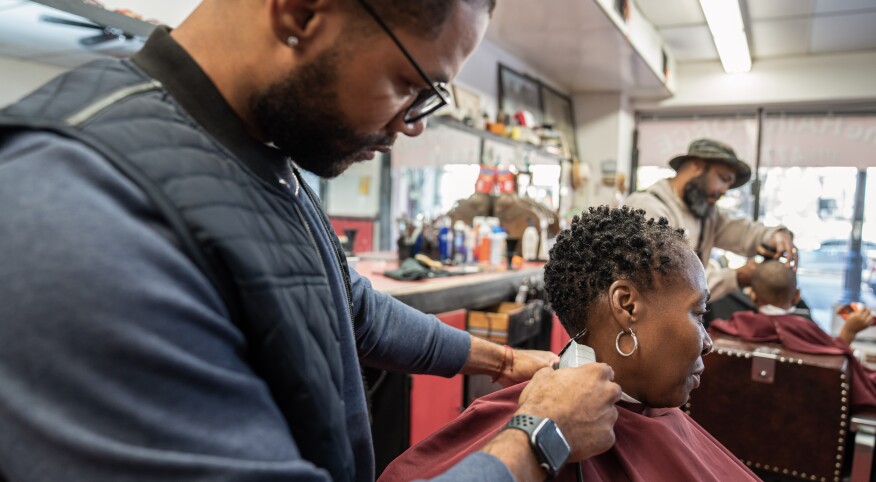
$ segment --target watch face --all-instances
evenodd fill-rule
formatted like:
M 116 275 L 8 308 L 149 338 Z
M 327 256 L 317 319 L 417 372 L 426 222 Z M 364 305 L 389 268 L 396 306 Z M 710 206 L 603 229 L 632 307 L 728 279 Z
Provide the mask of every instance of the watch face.
M 570 454 L 570 447 L 560 431 L 550 419 L 545 419 L 533 435 L 534 441 L 548 466 L 548 470 L 555 474 L 566 462 Z

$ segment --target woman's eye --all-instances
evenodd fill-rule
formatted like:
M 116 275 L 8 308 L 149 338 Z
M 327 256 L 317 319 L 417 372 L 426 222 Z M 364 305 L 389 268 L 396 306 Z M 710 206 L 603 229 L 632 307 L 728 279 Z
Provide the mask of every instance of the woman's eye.
M 694 313 L 697 318 L 698 322 L 698 323 L 703 324 L 704 322 L 704 316 L 708 313 L 708 309 L 703 311 L 697 312 Z

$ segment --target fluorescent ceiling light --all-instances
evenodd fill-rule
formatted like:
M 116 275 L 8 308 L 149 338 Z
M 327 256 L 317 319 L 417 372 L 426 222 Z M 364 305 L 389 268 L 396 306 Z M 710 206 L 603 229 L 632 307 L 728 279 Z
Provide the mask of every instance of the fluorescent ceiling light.
M 720 36 L 714 36 L 715 44 L 725 72 L 730 73 L 744 73 L 750 71 L 751 67 L 751 59 L 746 36 L 744 31 L 740 31 L 732 34 L 724 34 Z
M 751 58 L 744 29 L 744 25 L 738 0 L 699 0 L 723 66 L 727 73 L 741 73 L 750 71 L 751 65 Z

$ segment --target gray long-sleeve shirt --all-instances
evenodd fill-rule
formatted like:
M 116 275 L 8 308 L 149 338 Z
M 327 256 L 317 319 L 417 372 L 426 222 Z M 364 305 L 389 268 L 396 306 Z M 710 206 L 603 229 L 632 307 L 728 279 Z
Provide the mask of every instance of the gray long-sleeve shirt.
M 303 460 L 266 386 L 245 362 L 246 340 L 230 320 L 214 287 L 180 250 L 178 242 L 143 192 L 83 145 L 48 133 L 18 134 L 0 147 L 0 384 L 0 480 L 164 480 L 327 480 L 327 474 Z M 427 373 L 450 374 L 459 369 L 467 354 L 469 340 L 433 319 L 372 290 L 365 279 L 354 275 L 354 315 L 357 321 L 356 346 L 345 351 L 345 364 L 355 363 L 357 349 L 367 363 Z M 506 467 L 495 457 L 476 453 L 443 476 L 443 480 L 513 480 Z M 361 380 L 348 391 L 348 422 L 354 450 L 371 454 L 368 421 L 359 411 L 362 387 Z M 352 327 L 345 336 L 352 342 Z

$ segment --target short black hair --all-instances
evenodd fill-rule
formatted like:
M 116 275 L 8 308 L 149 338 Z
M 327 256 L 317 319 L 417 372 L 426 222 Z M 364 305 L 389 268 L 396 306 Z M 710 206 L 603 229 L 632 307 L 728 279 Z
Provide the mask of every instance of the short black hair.
M 482 5 L 491 15 L 496 5 L 496 0 L 364 0 L 372 7 L 391 29 L 405 29 L 410 32 L 421 34 L 425 38 L 433 38 L 437 36 L 448 19 L 457 2 Z M 362 9 L 357 0 L 349 0 L 357 6 Z
M 751 281 L 751 288 L 757 296 L 759 303 L 780 306 L 790 302 L 796 293 L 797 287 L 796 273 L 781 262 L 773 260 L 768 260 L 758 265 L 752 274 Z
M 655 272 L 664 276 L 670 274 L 680 266 L 681 249 L 690 249 L 683 230 L 670 227 L 666 218 L 647 219 L 643 210 L 625 207 L 612 209 L 606 206 L 599 206 L 574 217 L 570 227 L 559 234 L 551 251 L 544 275 L 546 293 L 551 306 L 571 337 L 587 326 L 588 312 L 598 298 L 605 293 L 614 281 L 622 279 L 630 280 L 643 289 L 654 288 Z

